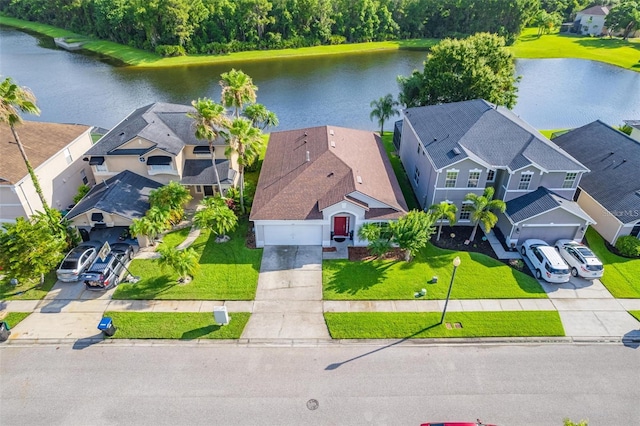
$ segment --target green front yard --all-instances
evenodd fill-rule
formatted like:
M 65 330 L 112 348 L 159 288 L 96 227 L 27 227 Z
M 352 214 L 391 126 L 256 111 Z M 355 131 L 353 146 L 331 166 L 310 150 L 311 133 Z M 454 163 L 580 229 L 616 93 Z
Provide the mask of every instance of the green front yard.
M 215 324 L 211 313 L 158 313 L 123 312 L 107 311 L 104 316 L 111 317 L 117 330 L 113 338 L 124 339 L 183 339 L 187 340 L 198 339 L 239 339 L 250 317 L 250 313 L 231 313 L 229 325 L 223 326 Z
M 441 313 L 434 312 L 416 313 L 401 313 L 391 312 L 325 313 L 325 318 L 331 337 L 335 339 L 393 339 L 416 338 L 441 338 L 508 337 L 565 336 L 564 330 L 559 315 L 556 311 L 512 311 L 508 312 L 451 312 L 446 315 L 445 323 L 459 323 L 462 328 L 447 328 L 445 324 L 439 324 Z
M 604 239 L 590 226 L 586 233 L 586 238 L 589 246 L 604 264 L 604 274 L 600 281 L 604 284 L 614 297 L 619 298 L 640 298 L 640 259 L 632 259 L 618 256 L 610 252 L 606 247 Z
M 0 300 L 38 300 L 43 298 L 51 289 L 55 284 L 57 280 L 56 271 L 54 270 L 45 275 L 44 283 L 42 287 L 39 286 L 39 279 L 35 279 L 30 281 L 21 282 L 16 286 L 11 285 L 9 277 L 3 278 L 0 282 Z
M 547 298 L 546 293 L 535 279 L 485 255 L 471 252 L 455 252 L 438 248 L 430 244 L 409 263 L 403 261 L 377 260 L 354 262 L 347 260 L 324 260 L 323 265 L 323 296 L 325 300 L 391 300 L 414 299 L 414 293 L 424 288 L 428 291 L 425 299 L 445 299 L 453 269 L 452 262 L 456 255 L 462 260 L 457 270 L 451 298 L 462 299 Z M 437 276 L 439 281 L 435 284 L 427 283 L 433 276 Z
M 113 296 L 114 299 L 135 299 L 206 300 L 252 300 L 255 296 L 262 253 L 262 249 L 249 249 L 244 245 L 248 224 L 246 220 L 240 222 L 237 230 L 231 234 L 231 239 L 228 243 L 217 244 L 214 236 L 204 229 L 192 246 L 200 255 L 200 268 L 190 283 L 182 285 L 177 283 L 175 272 L 161 270 L 156 260 L 134 259 L 129 267 L 132 274 L 141 277 L 140 282 L 133 284 L 124 283 L 119 285 Z
M 10 312 L 5 315 L 5 317 L 0 320 L 6 322 L 9 326 L 10 329 L 13 328 L 19 323 L 31 314 L 30 312 Z

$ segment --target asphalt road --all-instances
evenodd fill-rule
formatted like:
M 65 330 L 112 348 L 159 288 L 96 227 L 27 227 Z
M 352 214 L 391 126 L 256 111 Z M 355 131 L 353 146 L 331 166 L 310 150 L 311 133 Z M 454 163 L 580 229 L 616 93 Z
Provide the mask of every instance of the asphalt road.
M 578 345 L 574 344 L 449 346 L 400 345 L 388 347 L 360 345 L 342 345 L 314 347 L 245 347 L 218 345 L 127 346 L 99 344 L 75 349 L 65 346 L 0 347 L 0 424 L 7 425 L 298 425 L 416 425 L 426 421 L 460 420 L 471 421 L 477 419 L 501 425 L 561 425 L 565 416 L 574 420 L 589 419 L 589 426 L 640 424 L 640 349 L 611 344 Z

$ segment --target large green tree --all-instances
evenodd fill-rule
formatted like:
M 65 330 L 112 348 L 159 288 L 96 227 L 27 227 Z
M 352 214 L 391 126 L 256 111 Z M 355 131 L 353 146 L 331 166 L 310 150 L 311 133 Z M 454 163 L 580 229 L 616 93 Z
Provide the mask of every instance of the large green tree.
M 51 210 L 44 195 L 37 176 L 29 160 L 26 152 L 17 132 L 16 127 L 23 122 L 20 112 L 39 115 L 40 111 L 36 104 L 36 99 L 32 92 L 27 88 L 18 86 L 9 76 L 0 83 L 0 123 L 8 125 L 10 128 L 17 146 L 23 159 L 37 194 L 42 204 L 44 210 L 50 220 L 51 226 L 55 225 L 51 216 Z
M 370 119 L 378 118 L 377 119 L 380 126 L 380 134 L 382 137 L 384 130 L 384 123 L 389 119 L 394 116 L 399 114 L 399 111 L 396 107 L 400 104 L 396 101 L 390 93 L 376 100 L 372 101 L 370 105 L 373 108 L 370 114 Z
M 415 71 L 408 77 L 399 76 L 398 80 L 401 89 L 400 102 L 409 107 L 447 103 L 482 98 L 490 102 L 512 108 L 516 104 L 517 92 L 514 55 L 505 47 L 505 39 L 494 34 L 479 33 L 464 39 L 445 39 L 432 48 L 426 59 L 423 72 Z
M 237 119 L 240 115 L 240 112 L 246 104 L 254 104 L 257 98 L 256 91 L 259 89 L 253 83 L 252 78 L 240 70 L 233 69 L 221 75 L 220 85 L 222 88 L 221 96 L 223 105 L 230 108 L 234 108 L 234 114 Z
M 212 230 L 217 237 L 217 241 L 224 241 L 229 238 L 225 234 L 232 231 L 236 228 L 238 221 L 237 216 L 229 207 L 226 201 L 218 196 L 213 197 L 206 197 L 201 201 L 202 208 L 195 213 L 194 218 L 194 224 L 198 227 Z
M 196 138 L 208 141 L 212 164 L 214 171 L 219 194 L 223 195 L 219 174 L 216 165 L 216 159 L 215 148 L 213 143 L 220 133 L 223 128 L 227 127 L 229 121 L 225 113 L 225 107 L 208 98 L 200 98 L 191 102 L 196 112 L 186 114 L 194 120 L 195 132 Z
M 612 8 L 609 14 L 605 18 L 605 24 L 609 30 L 615 32 L 622 31 L 623 38 L 626 40 L 634 31 L 640 27 L 640 2 L 635 0 L 622 0 L 620 4 Z
M 177 181 L 170 181 L 168 184 L 156 189 L 152 190 L 149 195 L 149 201 L 151 206 L 156 206 L 169 211 L 169 219 L 171 223 L 175 225 L 181 221 L 184 215 L 184 207 L 192 198 L 188 189 L 187 189 Z
M 478 225 L 482 223 L 485 232 L 488 233 L 496 224 L 499 218 L 492 212 L 497 211 L 504 213 L 506 206 L 505 202 L 499 199 L 493 199 L 494 193 L 494 187 L 486 187 L 482 195 L 478 195 L 474 193 L 470 193 L 465 196 L 465 200 L 470 202 L 470 217 L 474 225 L 469 241 L 474 241 Z
M 433 224 L 434 220 L 432 216 L 423 211 L 413 210 L 389 225 L 393 236 L 392 241 L 405 251 L 405 260 L 409 261 L 417 254 L 419 250 L 427 245 L 434 230 Z

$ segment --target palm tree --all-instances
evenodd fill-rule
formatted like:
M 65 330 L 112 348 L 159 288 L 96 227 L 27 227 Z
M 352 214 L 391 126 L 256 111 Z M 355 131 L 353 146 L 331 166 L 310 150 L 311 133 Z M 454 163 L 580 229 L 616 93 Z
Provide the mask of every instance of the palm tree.
M 251 122 L 253 126 L 264 130 L 268 127 L 274 127 L 278 126 L 279 122 L 278 118 L 274 112 L 270 111 L 262 104 L 257 103 L 255 104 L 249 105 L 245 108 L 243 113 Z
M 457 207 L 453 204 L 449 203 L 445 201 L 443 201 L 438 204 L 431 205 L 428 210 L 434 219 L 438 221 L 438 231 L 436 241 L 439 241 L 441 233 L 441 229 L 443 224 L 443 220 L 446 219 L 449 221 L 450 226 L 455 225 L 456 221 L 456 217 Z
M 236 154 L 237 158 L 240 178 L 240 201 L 242 214 L 245 212 L 244 203 L 244 169 L 245 165 L 250 164 L 257 158 L 264 142 L 261 131 L 252 125 L 250 121 L 241 117 L 233 120 L 225 136 L 229 144 L 227 155 Z
M 400 104 L 394 100 L 392 94 L 387 94 L 386 96 L 382 97 L 377 100 L 372 101 L 370 105 L 373 109 L 370 114 L 370 120 L 377 118 L 380 126 L 380 135 L 382 136 L 384 129 L 384 123 L 390 118 L 394 116 L 399 114 L 399 110 L 396 107 Z
M 192 277 L 199 268 L 198 257 L 198 253 L 192 248 L 186 248 L 182 250 L 179 250 L 174 247 L 159 246 L 158 251 L 161 255 L 158 259 L 158 263 L 163 269 L 170 268 L 174 270 L 178 275 L 178 282 L 183 283 L 191 276 Z
M 175 225 L 181 221 L 184 215 L 184 205 L 190 201 L 192 197 L 187 189 L 182 185 L 176 181 L 170 181 L 167 185 L 151 191 L 149 197 L 149 201 L 152 206 L 168 209 L 170 213 L 170 222 Z
M 252 104 L 256 102 L 256 91 L 259 89 L 254 85 L 251 77 L 239 70 L 232 69 L 232 70 L 221 75 L 221 79 L 219 83 L 222 87 L 222 91 L 221 95 L 222 103 L 225 107 L 233 107 L 235 110 L 235 117 L 238 118 L 241 110 L 245 104 Z
M 491 211 L 498 210 L 503 213 L 506 209 L 506 205 L 505 202 L 499 199 L 494 200 L 494 187 L 486 187 L 482 196 L 472 193 L 470 193 L 465 196 L 465 200 L 471 201 L 470 207 L 471 211 L 470 217 L 474 223 L 474 227 L 471 235 L 469 239 L 470 241 L 474 240 L 477 229 L 479 223 L 482 223 L 485 231 L 487 233 L 494 227 L 498 220 L 497 216 Z
M 196 212 L 194 216 L 194 224 L 198 227 L 211 229 L 216 235 L 218 240 L 223 241 L 227 239 L 225 234 L 233 230 L 237 225 L 238 219 L 234 212 L 230 209 L 225 200 L 220 197 L 205 197 L 201 203 L 204 208 Z
M 195 129 L 195 135 L 199 140 L 208 140 L 212 163 L 218 188 L 219 193 L 223 195 L 218 171 L 216 165 L 215 149 L 212 142 L 220 135 L 220 128 L 225 128 L 228 124 L 228 119 L 225 114 L 225 108 L 221 105 L 216 103 L 210 99 L 206 98 L 200 98 L 191 102 L 196 111 L 192 113 L 187 114 L 190 118 L 194 119 Z
M 23 122 L 22 118 L 19 113 L 19 111 L 30 114 L 39 115 L 40 111 L 36 104 L 36 99 L 33 93 L 27 88 L 18 86 L 9 76 L 0 85 L 0 123 L 8 124 L 21 154 L 33 183 L 34 187 L 52 226 L 55 226 L 48 203 L 45 198 L 38 179 L 25 151 L 22 143 L 15 128 L 19 124 Z
M 138 219 L 133 219 L 132 224 L 129 228 L 132 236 L 135 237 L 144 236 L 148 238 L 150 245 L 153 245 L 156 237 L 162 232 L 166 229 L 162 223 L 148 219 L 150 218 L 146 216 Z

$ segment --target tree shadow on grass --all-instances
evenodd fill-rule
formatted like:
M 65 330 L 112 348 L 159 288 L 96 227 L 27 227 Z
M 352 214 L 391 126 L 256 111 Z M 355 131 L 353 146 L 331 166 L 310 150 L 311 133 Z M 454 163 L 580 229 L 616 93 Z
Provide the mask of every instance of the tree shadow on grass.
M 195 329 L 187 331 L 182 334 L 181 339 L 187 340 L 191 340 L 200 338 L 204 336 L 217 331 L 221 329 L 221 325 L 209 325 Z
M 587 48 L 602 49 L 613 49 L 623 47 L 629 47 L 640 51 L 640 44 L 636 43 L 632 43 L 628 41 L 620 39 L 598 38 L 590 38 L 588 39 L 582 39 L 575 41 L 580 45 Z
M 133 300 L 140 299 L 153 299 L 162 294 L 168 291 L 178 284 L 176 281 L 165 274 L 166 275 L 158 276 L 152 278 L 144 279 L 134 284 L 120 284 L 114 294 L 113 299 L 118 299 L 125 300 L 129 299 Z
M 384 282 L 386 278 L 386 271 L 393 263 L 389 262 L 369 261 L 363 261 L 361 262 L 344 262 L 341 266 L 333 275 L 326 286 L 326 290 L 342 294 L 357 295 L 359 292 L 367 290 L 378 284 Z

